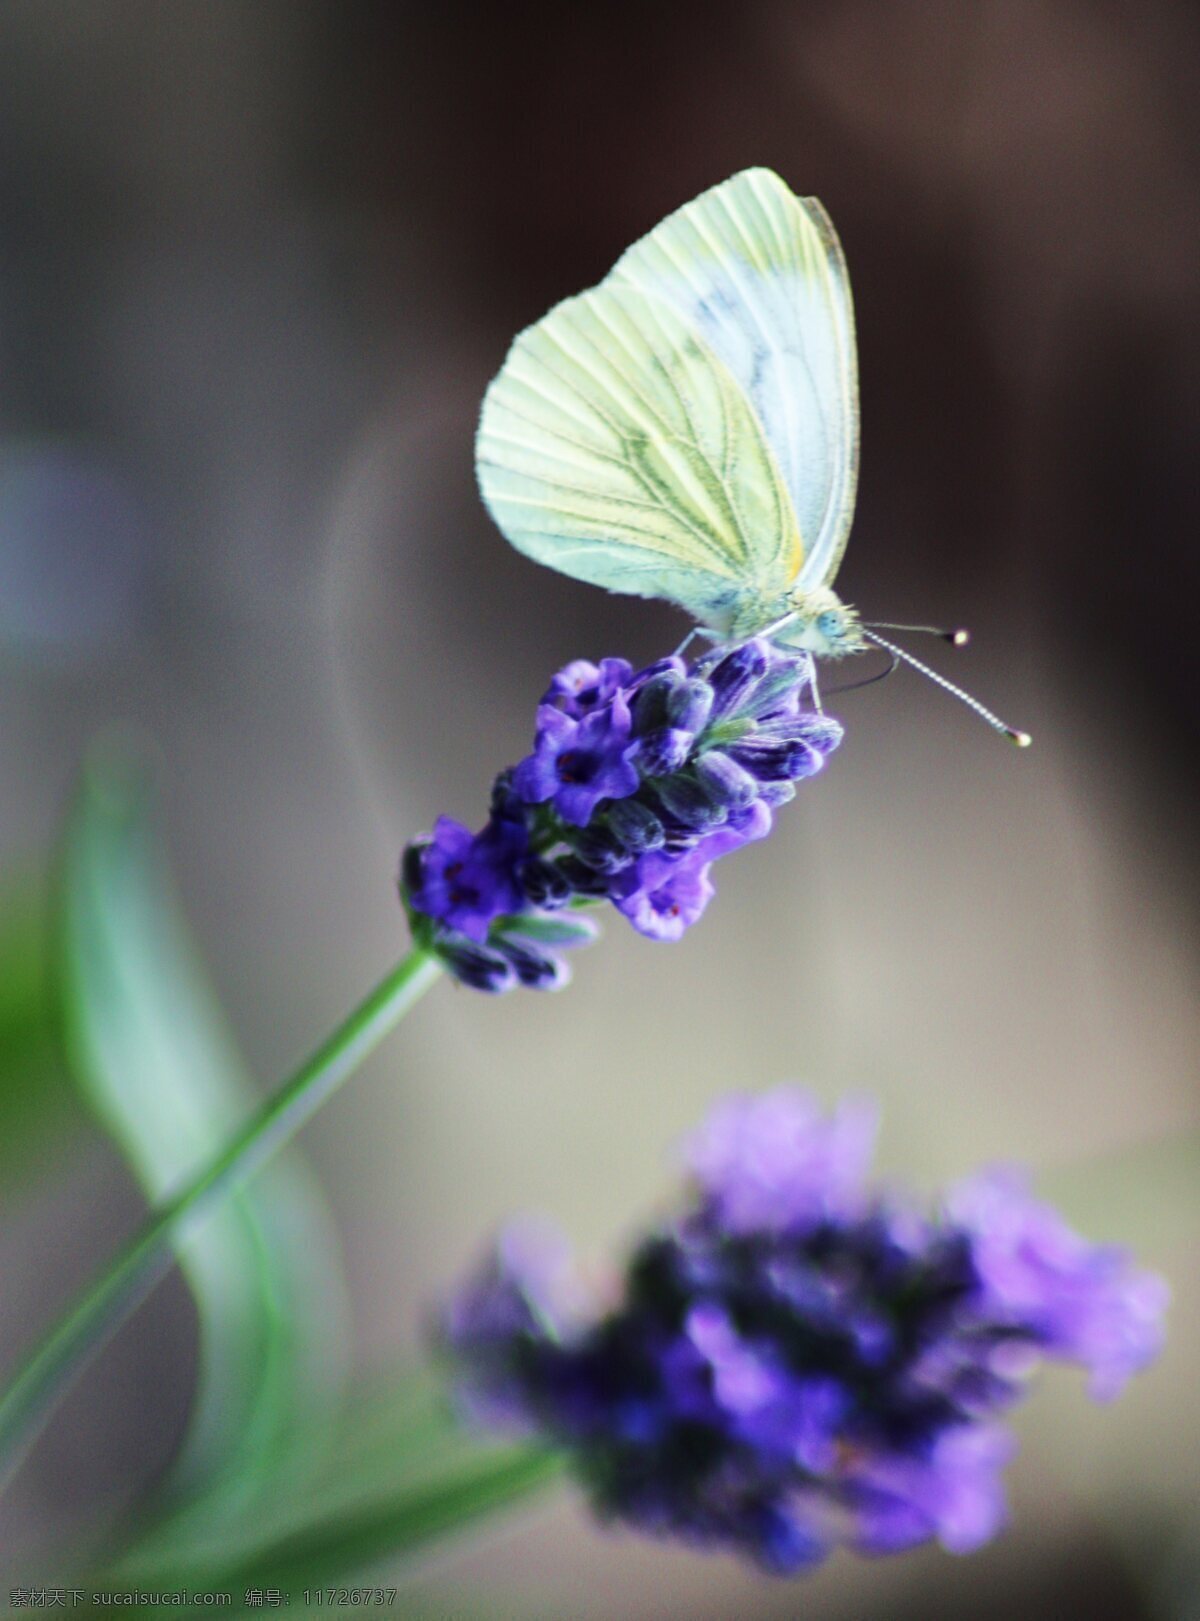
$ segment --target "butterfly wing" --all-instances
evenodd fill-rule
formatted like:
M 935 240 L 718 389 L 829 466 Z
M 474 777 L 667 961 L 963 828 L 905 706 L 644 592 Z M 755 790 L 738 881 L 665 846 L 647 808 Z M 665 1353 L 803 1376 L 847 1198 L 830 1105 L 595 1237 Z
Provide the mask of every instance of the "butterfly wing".
M 501 530 L 518 550 L 573 577 L 617 591 L 672 600 L 718 629 L 758 588 L 782 590 L 799 565 L 799 539 L 787 487 L 749 398 L 729 368 L 676 309 L 653 290 L 611 281 L 562 303 L 516 339 L 503 367 L 485 395 L 477 443 L 477 467 L 482 496 Z
M 603 286 L 638 290 L 666 301 L 727 369 L 752 407 L 784 478 L 805 548 L 797 583 L 805 589 L 832 581 L 844 550 L 851 522 L 857 477 L 859 422 L 853 312 L 845 261 L 833 226 L 817 200 L 797 198 L 775 173 L 759 168 L 743 171 L 679 209 L 623 254 Z M 753 556 L 754 566 L 766 571 L 772 559 Z

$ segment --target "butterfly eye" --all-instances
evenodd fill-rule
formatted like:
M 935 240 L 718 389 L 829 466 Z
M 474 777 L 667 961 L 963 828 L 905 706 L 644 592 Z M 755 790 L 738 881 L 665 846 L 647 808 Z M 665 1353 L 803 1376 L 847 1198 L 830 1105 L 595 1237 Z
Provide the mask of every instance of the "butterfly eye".
M 828 637 L 834 637 L 841 629 L 841 616 L 836 610 L 825 610 L 817 616 L 816 625 L 821 634 Z

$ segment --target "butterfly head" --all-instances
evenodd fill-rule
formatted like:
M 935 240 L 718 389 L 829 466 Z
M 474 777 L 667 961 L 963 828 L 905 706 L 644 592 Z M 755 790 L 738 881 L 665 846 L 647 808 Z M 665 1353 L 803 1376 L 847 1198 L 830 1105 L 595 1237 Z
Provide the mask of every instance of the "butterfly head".
M 827 586 L 795 592 L 789 600 L 788 610 L 796 616 L 792 622 L 781 628 L 778 639 L 781 643 L 828 658 L 835 658 L 864 649 L 864 639 L 857 612 L 846 604 Z

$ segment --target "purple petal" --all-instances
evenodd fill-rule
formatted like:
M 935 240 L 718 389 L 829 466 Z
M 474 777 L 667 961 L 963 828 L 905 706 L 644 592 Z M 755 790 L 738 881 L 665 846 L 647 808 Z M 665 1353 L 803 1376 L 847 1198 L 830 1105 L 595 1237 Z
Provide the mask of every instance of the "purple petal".
M 1161 1277 L 1135 1269 L 1122 1249 L 1093 1245 L 1074 1232 L 1055 1210 L 1032 1196 L 1022 1170 L 998 1168 L 962 1183 L 946 1200 L 949 1218 L 970 1235 L 974 1262 L 983 1293 L 980 1311 L 1032 1335 L 1047 1355 L 1080 1362 L 1091 1371 L 1090 1392 L 1099 1401 L 1113 1398 L 1131 1375 L 1148 1365 L 1159 1353 L 1164 1339 L 1163 1317 L 1170 1291 Z
M 718 1105 L 684 1144 L 684 1159 L 706 1195 L 719 1206 L 722 1221 L 735 1232 L 802 1228 L 833 1216 L 845 1217 L 862 1209 L 863 1184 L 873 1151 L 878 1109 L 866 1099 L 844 1101 L 831 1116 L 825 1116 L 816 1100 L 796 1088 L 782 1087 L 762 1095 L 737 1095 Z

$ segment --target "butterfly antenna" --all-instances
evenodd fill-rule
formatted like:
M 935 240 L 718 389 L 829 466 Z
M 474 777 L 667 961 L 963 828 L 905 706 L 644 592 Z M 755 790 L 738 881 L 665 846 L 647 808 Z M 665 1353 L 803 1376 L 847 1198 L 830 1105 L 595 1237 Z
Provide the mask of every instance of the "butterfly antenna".
M 963 627 L 951 629 L 927 625 L 910 625 L 881 622 L 871 622 L 863 628 L 870 630 L 882 630 L 897 631 L 918 634 L 930 634 L 955 647 L 964 647 L 970 642 L 970 631 Z
M 871 642 L 887 651 L 894 658 L 911 666 L 976 713 L 988 724 L 1019 747 L 1028 747 L 1033 740 L 1029 734 L 1009 726 L 977 700 L 909 653 L 876 634 L 874 630 L 863 626 L 863 634 Z

